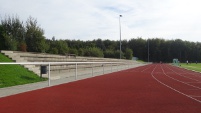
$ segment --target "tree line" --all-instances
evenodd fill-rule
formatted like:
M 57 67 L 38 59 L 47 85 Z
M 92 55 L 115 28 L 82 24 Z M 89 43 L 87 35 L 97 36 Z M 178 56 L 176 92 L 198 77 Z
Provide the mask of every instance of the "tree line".
M 16 51 L 16 50 L 20 51 L 37 52 L 47 53 L 58 54 L 74 54 L 82 56 L 102 57 L 113 58 L 119 58 L 120 54 L 120 52 L 117 48 L 116 46 L 118 46 L 115 41 L 111 41 L 111 43 L 108 39 L 109 42 L 109 46 L 104 46 L 108 44 L 104 44 L 104 42 L 100 39 L 91 41 L 69 40 L 56 40 L 55 36 L 51 38 L 53 39 L 47 39 L 44 35 L 44 31 L 38 24 L 36 19 L 32 17 L 29 17 L 26 22 L 21 21 L 18 16 L 7 16 L 3 19 L 1 19 L 0 28 L 0 50 L 11 50 Z M 122 55 L 124 59 L 132 59 L 133 53 L 131 49 L 127 48 L 125 50 L 121 52 Z M 110 44 L 114 43 L 116 45 L 111 45 Z
M 186 62 L 187 60 L 191 62 L 201 62 L 201 44 L 200 42 L 196 42 L 184 41 L 180 39 L 171 40 L 167 40 L 158 38 L 154 38 L 145 40 L 141 38 L 137 38 L 139 39 L 132 39 L 128 41 L 128 44 L 130 48 L 134 51 L 135 56 L 143 60 L 148 61 L 148 57 L 151 62 L 161 62 L 159 61 L 166 62 L 172 62 L 174 58 L 176 58 L 181 62 Z
M 72 40 L 64 39 L 66 40 L 57 39 L 53 36 L 51 39 L 47 39 L 44 35 L 44 31 L 38 24 L 36 19 L 32 17 L 29 17 L 26 22 L 20 21 L 18 16 L 13 17 L 8 16 L 1 20 L 0 27 L 0 50 L 13 50 L 33 52 L 38 52 L 56 54 L 75 54 L 81 56 L 103 57 L 108 58 L 120 58 L 120 52 L 123 59 L 130 59 L 134 56 L 141 60 L 153 62 L 160 62 L 158 61 L 167 62 L 172 62 L 172 59 L 177 58 L 182 62 L 184 62 L 187 60 L 192 62 L 201 61 L 201 42 L 194 42 L 184 41 L 179 39 L 173 40 L 168 40 L 157 38 L 148 39 L 144 39 L 140 37 L 136 38 L 133 38 L 129 40 L 121 40 L 122 51 L 119 50 L 120 45 L 120 41 L 108 40 L 103 40 L 99 38 L 90 41 Z

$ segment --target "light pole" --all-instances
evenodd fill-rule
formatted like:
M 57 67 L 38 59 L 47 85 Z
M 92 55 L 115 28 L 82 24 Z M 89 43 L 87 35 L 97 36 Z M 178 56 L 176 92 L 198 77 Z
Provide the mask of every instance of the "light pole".
M 121 58 L 121 23 L 120 19 L 122 16 L 123 15 L 119 15 L 119 23 L 120 35 L 120 60 Z
M 147 52 L 148 56 L 148 63 L 149 61 L 149 37 L 147 41 L 148 45 L 148 52 L 147 50 L 148 54 Z

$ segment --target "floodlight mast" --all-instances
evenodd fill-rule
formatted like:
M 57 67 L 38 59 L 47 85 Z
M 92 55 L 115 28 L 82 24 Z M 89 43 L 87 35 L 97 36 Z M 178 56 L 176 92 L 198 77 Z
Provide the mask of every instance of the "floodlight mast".
M 121 19 L 122 15 L 119 15 L 119 24 L 120 36 L 120 60 L 121 58 L 121 44 L 122 46 L 121 41 L 121 22 L 120 17 Z
M 147 41 L 148 45 L 148 52 L 147 50 L 148 54 L 147 52 L 148 56 L 148 63 L 149 61 L 149 37 Z

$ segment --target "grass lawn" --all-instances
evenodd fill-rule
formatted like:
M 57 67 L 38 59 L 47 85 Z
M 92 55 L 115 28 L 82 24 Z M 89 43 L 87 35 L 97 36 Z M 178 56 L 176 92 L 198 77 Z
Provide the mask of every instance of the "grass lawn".
M 187 64 L 185 63 L 181 63 L 181 67 L 186 68 L 190 70 L 193 70 L 201 72 L 201 63 L 196 63 L 198 64 L 194 63 Z
M 22 66 L 18 65 L 0 65 L 0 88 L 12 86 L 25 84 L 37 82 L 46 80 L 48 79 L 42 78 L 41 78 L 37 75 L 27 69 Z M 0 62 L 11 62 L 13 61 L 2 54 L 0 52 Z
M 145 61 L 140 60 L 136 60 L 139 62 L 145 63 L 143 62 Z

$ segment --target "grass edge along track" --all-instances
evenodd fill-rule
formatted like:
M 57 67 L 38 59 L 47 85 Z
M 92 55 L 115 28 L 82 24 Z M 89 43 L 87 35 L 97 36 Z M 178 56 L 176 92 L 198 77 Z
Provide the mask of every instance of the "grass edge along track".
M 198 64 L 194 63 L 190 63 L 188 64 L 184 63 L 179 64 L 181 65 L 181 67 L 186 69 L 195 71 L 200 72 L 201 72 L 201 63 L 196 63 Z
M 45 78 L 40 78 L 39 76 L 20 65 L 0 65 L 0 88 L 13 86 L 26 84 L 38 82 L 48 80 Z M 13 62 L 13 61 L 4 55 L 0 53 L 0 62 Z

